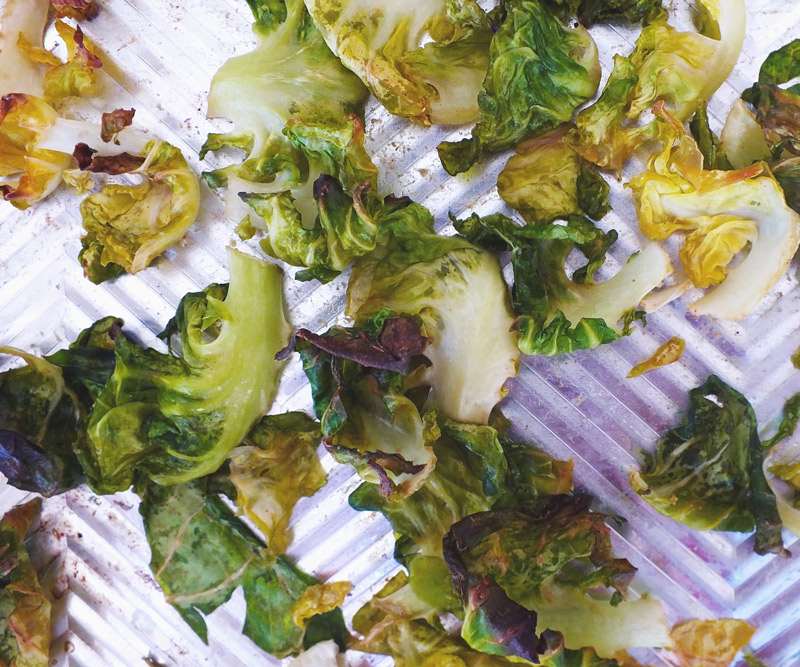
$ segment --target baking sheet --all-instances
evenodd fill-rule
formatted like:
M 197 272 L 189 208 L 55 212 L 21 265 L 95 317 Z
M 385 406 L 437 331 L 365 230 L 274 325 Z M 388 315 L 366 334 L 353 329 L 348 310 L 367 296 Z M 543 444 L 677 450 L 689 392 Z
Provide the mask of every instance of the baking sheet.
M 800 543 L 786 533 L 792 557 L 756 556 L 752 551 L 752 535 L 691 531 L 656 513 L 628 488 L 628 471 L 641 447 L 651 447 L 685 406 L 687 392 L 713 372 L 749 396 L 763 426 L 778 414 L 785 399 L 800 388 L 800 377 L 788 359 L 800 343 L 800 292 L 795 263 L 754 315 L 739 324 L 693 318 L 679 302 L 650 317 L 647 329 L 606 347 L 556 358 L 524 357 L 504 408 L 517 433 L 560 458 L 574 458 L 576 483 L 597 496 L 602 506 L 629 519 L 614 539 L 618 552 L 640 568 L 634 589 L 651 591 L 665 602 L 670 618 L 739 616 L 760 627 L 751 645 L 770 667 L 800 665 Z M 101 498 L 82 488 L 45 502 L 43 517 L 31 539 L 36 564 L 54 598 L 53 656 L 57 665 L 140 666 L 147 655 L 167 666 L 279 665 L 241 634 L 245 608 L 241 591 L 209 617 L 209 645 L 204 645 L 164 600 L 148 569 L 149 553 L 133 494 L 127 493 Z M 101 315 L 116 314 L 145 345 L 160 346 L 154 334 L 162 329 L 184 293 L 227 278 L 225 248 L 235 237 L 234 224 L 225 219 L 221 196 L 203 187 L 202 214 L 183 242 L 170 250 L 150 270 L 96 287 L 83 278 L 78 260 L 80 224 L 77 198 L 64 190 L 27 212 L 0 206 L 0 343 L 44 354 L 59 348 Z M 75 103 L 69 114 L 94 118 L 110 108 L 136 107 L 135 123 L 179 147 L 198 171 L 222 164 L 213 158 L 200 165 L 197 154 L 208 132 L 225 130 L 225 122 L 205 119 L 205 97 L 212 74 L 229 57 L 251 48 L 250 14 L 244 0 L 104 0 L 101 15 L 83 29 L 104 51 L 103 98 Z M 380 515 L 350 511 L 345 499 L 359 482 L 350 470 L 320 452 L 330 482 L 317 496 L 299 502 L 292 521 L 295 539 L 289 551 L 303 567 L 324 578 L 353 581 L 354 588 L 344 607 L 347 619 L 395 572 L 392 531 Z M 493 186 L 507 156 L 499 156 L 466 178 L 452 179 L 443 172 L 434 148 L 443 139 L 463 133 L 455 128 L 419 128 L 391 116 L 372 101 L 367 116 L 368 148 L 381 172 L 382 191 L 411 197 L 430 208 L 444 229 L 448 213 L 506 211 Z M 800 4 L 793 0 L 747 0 L 749 23 L 740 64 L 709 105 L 713 128 L 717 130 L 739 92 L 753 81 L 765 54 L 800 34 Z M 321 331 L 342 320 L 345 275 L 327 285 L 285 282 L 292 324 Z M 613 184 L 613 211 L 602 223 L 621 233 L 605 271 L 610 273 L 642 244 L 632 204 L 619 183 Z M 629 369 L 671 336 L 684 337 L 688 349 L 680 362 L 637 379 L 624 379 Z M 288 365 L 273 412 L 310 408 L 310 394 L 298 362 Z M 607 72 L 614 52 L 629 53 L 638 31 L 601 27 L 592 30 Z M 0 511 L 26 497 L 0 480 Z M 391 665 L 391 660 L 352 654 L 351 665 Z M 669 665 L 658 653 L 643 653 L 654 665 Z

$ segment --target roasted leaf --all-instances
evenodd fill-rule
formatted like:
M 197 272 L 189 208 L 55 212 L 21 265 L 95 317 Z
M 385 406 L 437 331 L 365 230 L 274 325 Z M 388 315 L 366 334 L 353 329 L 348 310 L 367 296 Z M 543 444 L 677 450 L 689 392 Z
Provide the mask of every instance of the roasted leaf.
M 201 152 L 201 159 L 208 152 L 234 147 L 248 153 L 243 161 L 203 174 L 210 187 L 226 187 L 226 213 L 238 223 L 247 217 L 252 228 L 269 232 L 265 251 L 290 264 L 309 267 L 318 276 L 332 277 L 350 262 L 342 256 L 350 244 L 358 247 L 369 234 L 369 222 L 358 219 L 337 222 L 340 228 L 326 228 L 313 199 L 314 182 L 324 174 L 342 184 L 352 209 L 355 189 L 367 182 L 376 189 L 377 171 L 364 148 L 363 108 L 368 92 L 360 80 L 333 55 L 309 16 L 302 0 L 249 0 L 256 21 L 253 27 L 257 44 L 253 51 L 230 59 L 216 73 L 210 86 L 208 116 L 226 118 L 235 124 L 232 133 L 210 134 Z
M 743 0 L 700 0 L 698 6 L 702 20 L 699 32 L 680 32 L 667 23 L 668 13 L 656 11 L 637 39 L 634 51 L 628 56 L 615 55 L 613 70 L 598 100 L 578 113 L 576 120 L 578 132 L 571 141 L 575 149 L 586 159 L 606 168 L 619 170 L 634 150 L 656 136 L 656 127 L 651 123 L 637 126 L 636 121 L 659 101 L 663 102 L 671 115 L 681 121 L 687 121 L 711 96 L 728 77 L 739 56 L 745 33 L 745 8 Z
M 243 633 L 266 651 L 280 657 L 299 652 L 304 646 L 305 626 L 296 624 L 293 618 L 294 609 L 309 588 L 320 583 L 281 555 L 275 560 L 268 558 L 262 546 L 219 497 L 208 492 L 203 479 L 168 487 L 149 482 L 138 490 L 143 499 L 140 508 L 148 541 L 152 550 L 151 567 L 168 600 L 201 638 L 206 641 L 206 625 L 203 617 L 228 600 L 236 588 L 243 586 L 247 609 Z M 339 611 L 338 625 L 344 625 Z
M 517 373 L 516 333 L 509 331 L 513 320 L 508 303 L 507 290 L 497 258 L 457 236 L 443 237 L 434 232 L 432 214 L 421 206 L 412 204 L 396 207 L 380 219 L 380 233 L 376 250 L 355 261 L 348 289 L 346 313 L 358 323 L 366 322 L 385 308 L 417 317 L 422 321 L 422 334 L 432 340 L 423 353 L 431 365 L 417 368 L 410 377 L 410 383 L 433 387 L 435 405 L 448 418 L 462 422 L 487 423 L 491 411 L 506 393 L 505 381 Z
M 82 239 L 83 248 L 79 257 L 86 273 L 94 283 L 106 279 L 109 266 L 118 266 L 133 274 L 145 268 L 168 248 L 180 240 L 195 220 L 199 211 L 200 193 L 197 178 L 179 150 L 163 141 L 156 140 L 148 144 L 142 156 L 134 156 L 124 153 L 113 157 L 92 159 L 90 164 L 80 168 L 111 174 L 132 173 L 144 178 L 136 185 L 108 184 L 98 193 L 90 195 L 81 203 L 81 213 L 86 234 Z
M 510 148 L 521 141 L 569 120 L 576 108 L 593 96 L 601 78 L 596 46 L 588 32 L 581 26 L 572 27 L 561 22 L 541 0 L 509 0 L 501 5 L 502 22 L 491 40 L 489 70 L 478 98 L 480 118 L 470 138 L 457 142 L 444 142 L 437 147 L 443 166 L 451 176 L 469 170 L 483 151 L 496 152 Z
M 708 170 L 728 170 L 733 168 L 721 146 L 719 139 L 710 128 L 709 123 L 706 106 L 701 106 L 696 112 L 690 123 L 690 130 L 693 137 L 697 143 L 698 147 L 704 158 L 703 167 Z
M 309 0 L 306 5 L 313 20 L 329 47 L 347 68 L 355 72 L 389 112 L 425 124 L 433 123 L 452 124 L 474 122 L 477 115 L 476 98 L 487 69 L 488 47 L 492 34 L 489 18 L 475 0 L 461 0 L 451 3 L 430 3 L 417 0 L 404 4 L 386 0 L 349 1 Z
M 659 602 L 647 599 L 625 602 L 620 600 L 636 570 L 627 560 L 614 558 L 605 515 L 588 511 L 591 498 L 584 496 L 552 496 L 523 507 L 479 513 L 455 523 L 444 539 L 444 555 L 464 609 L 462 636 L 473 648 L 537 663 L 539 654 L 549 652 L 547 659 L 554 662 L 559 652 L 565 660 L 570 649 L 592 646 L 600 656 L 611 657 L 615 652 L 637 646 L 670 646 L 670 641 Z M 599 587 L 615 594 L 609 598 L 593 597 L 586 593 Z
M 682 125 L 659 105 L 655 109 L 657 125 L 663 148 L 649 159 L 647 170 L 632 179 L 628 185 L 633 192 L 641 229 L 650 240 L 661 241 L 678 232 L 686 236 L 679 253 L 685 272 L 695 286 L 702 287 L 719 286 L 688 306 L 693 314 L 738 320 L 750 314 L 785 272 L 800 242 L 800 217 L 787 206 L 780 186 L 762 163 L 734 171 L 711 171 L 703 169 L 703 157 L 695 142 L 685 132 Z M 734 264 L 733 260 L 749 243 L 749 250 L 742 261 Z
M 96 70 L 102 67 L 102 61 L 97 53 L 96 47 L 86 40 L 80 26 L 73 27 L 59 20 L 54 24 L 59 35 L 66 45 L 67 51 L 67 61 L 50 68 L 45 75 L 44 84 L 44 99 L 51 102 L 70 97 L 87 95 L 95 92 L 97 85 Z
M 655 455 L 646 453 L 643 470 L 631 472 L 631 483 L 634 489 L 659 512 L 694 529 L 703 530 L 712 529 L 745 532 L 756 530 L 755 551 L 759 554 L 784 552 L 780 532 L 781 522 L 778 514 L 775 497 L 769 488 L 762 469 L 763 456 L 753 409 L 744 397 L 714 375 L 689 393 L 689 411 L 681 425 L 665 434 Z
M 530 225 L 522 227 L 500 214 L 481 217 L 474 214 L 470 218 L 454 221 L 457 230 L 477 245 L 494 249 L 510 249 L 514 278 L 512 299 L 517 318 L 515 326 L 520 332 L 519 347 L 526 354 L 556 354 L 594 347 L 613 341 L 630 332 L 633 321 L 641 317 L 636 311 L 642 298 L 661 283 L 671 271 L 669 258 L 661 248 L 653 243 L 636 255 L 612 278 L 601 283 L 591 283 L 593 275 L 604 262 L 607 250 L 617 240 L 616 230 L 604 233 L 584 217 L 571 215 L 565 225 Z M 588 263 L 568 277 L 565 263 L 568 255 L 575 247 L 583 253 Z
M 397 667 L 511 667 L 515 663 L 501 656 L 492 655 L 473 649 L 460 637 L 447 633 L 436 619 L 415 618 L 414 610 L 397 597 L 408 592 L 408 582 L 405 574 L 399 573 L 366 605 L 359 610 L 353 620 L 353 629 L 364 637 L 353 645 L 355 649 L 373 653 L 378 653 L 392 656 Z
M 215 285 L 185 296 L 167 330 L 167 335 L 179 334 L 182 350 L 180 356 L 142 347 L 124 338 L 116 339 L 116 365 L 112 377 L 100 393 L 88 423 L 88 435 L 82 461 L 90 482 L 97 491 L 108 493 L 129 488 L 138 470 L 160 484 L 175 484 L 214 472 L 268 409 L 281 367 L 273 358 L 289 337 L 284 317 L 279 268 L 230 249 L 231 287 Z
M 695 619 L 678 624 L 670 632 L 675 644 L 674 649 L 681 667 L 708 667 L 712 665 L 726 666 L 732 663 L 737 653 L 746 646 L 757 630 L 745 621 L 737 619 L 699 620 Z
M 503 200 L 520 213 L 528 223 L 546 223 L 575 214 L 584 213 L 594 219 L 600 219 L 611 209 L 608 200 L 609 186 L 593 165 L 579 156 L 563 139 L 571 129 L 566 124 L 549 133 L 526 141 L 517 146 L 515 155 L 511 157 L 498 177 L 498 192 Z
M 645 373 L 675 362 L 682 356 L 685 348 L 685 341 L 677 337 L 673 337 L 659 347 L 650 358 L 634 366 L 628 374 L 628 378 L 640 376 Z
M 320 425 L 303 413 L 293 412 L 264 417 L 250 432 L 243 442 L 229 454 L 230 480 L 236 489 L 236 504 L 264 533 L 270 553 L 277 554 L 285 552 L 290 539 L 288 526 L 294 506 L 301 497 L 311 496 L 325 484 L 326 476 L 317 458 L 317 447 L 321 440 Z
M 40 493 L 47 497 L 61 493 L 80 484 L 83 480 L 83 473 L 72 449 L 84 435 L 86 408 L 65 381 L 61 369 L 45 360 L 12 348 L 0 348 L 0 353 L 16 355 L 25 361 L 26 365 L 0 374 L 0 470 L 11 485 L 22 490 Z
M 111 112 L 103 113 L 101 123 L 101 139 L 105 142 L 117 141 L 116 137 L 123 129 L 131 125 L 135 114 L 135 109 L 117 109 Z
M 9 667 L 45 667 L 49 665 L 51 603 L 44 594 L 24 543 L 25 536 L 41 508 L 41 499 L 34 499 L 7 512 L 0 522 L 0 663 Z
M 71 18 L 77 20 L 91 20 L 96 17 L 99 11 L 98 0 L 50 0 L 50 2 L 56 10 L 56 15 L 60 18 Z
M 291 345 L 278 356 L 282 359 L 294 350 L 300 354 L 305 372 L 310 381 L 315 413 L 320 422 L 326 445 L 340 462 L 352 464 L 364 479 L 380 484 L 383 494 L 405 496 L 417 490 L 431 472 L 435 461 L 431 446 L 439 434 L 433 415 L 423 415 L 407 396 L 404 375 L 394 370 L 382 370 L 379 366 L 407 369 L 411 354 L 418 349 L 425 349 L 427 340 L 420 332 L 419 324 L 407 316 L 397 316 L 389 311 L 382 311 L 361 327 L 349 329 L 334 327 L 320 337 L 307 332 L 296 334 Z M 384 341 L 393 347 L 387 348 Z

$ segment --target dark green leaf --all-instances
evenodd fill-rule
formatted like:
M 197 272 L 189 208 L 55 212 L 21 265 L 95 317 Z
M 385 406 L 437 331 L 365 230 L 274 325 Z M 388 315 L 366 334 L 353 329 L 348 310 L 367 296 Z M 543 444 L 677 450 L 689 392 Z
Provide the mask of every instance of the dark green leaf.
M 756 553 L 783 552 L 776 501 L 768 486 L 762 470 L 763 458 L 754 412 L 745 398 L 714 375 L 689 393 L 690 407 L 683 423 L 664 436 L 654 457 L 647 454 L 643 471 L 632 474 L 632 483 L 636 491 L 660 512 L 694 529 L 713 529 L 746 532 L 756 529 Z
M 648 23 L 665 12 L 662 6 L 662 0 L 583 0 L 580 5 L 579 16 L 581 23 L 588 27 L 594 24 L 609 23 L 613 24 L 622 23 L 635 23 L 639 22 Z
M 585 162 L 580 169 L 577 180 L 577 199 L 580 209 L 590 218 L 594 220 L 601 220 L 611 209 L 609 198 L 610 186 L 593 164 Z
M 778 85 L 800 76 L 800 39 L 796 39 L 769 54 L 760 68 L 758 82 L 766 84 Z
M 597 88 L 600 73 L 596 52 L 591 38 L 582 26 L 570 27 L 561 22 L 541 0 L 509 0 L 503 4 L 503 21 L 491 41 L 489 70 L 478 98 L 480 120 L 473 130 L 471 139 L 456 143 L 446 142 L 438 147 L 444 168 L 451 174 L 463 172 L 473 165 L 481 151 L 497 152 L 511 147 L 529 137 L 569 120 L 577 107 L 592 97 Z
M 586 218 L 573 215 L 569 217 L 566 225 L 529 225 L 521 227 L 502 215 L 478 216 L 474 214 L 470 218 L 454 221 L 456 229 L 474 243 L 492 249 L 511 248 L 511 263 L 514 271 L 513 304 L 518 317 L 516 326 L 520 333 L 519 348 L 527 354 L 556 354 L 595 347 L 613 341 L 630 332 L 630 312 L 636 310 L 641 299 L 668 275 L 670 267 L 665 255 L 655 246 L 649 246 L 643 253 L 633 256 L 613 279 L 593 285 L 592 278 L 605 260 L 606 253 L 617 237 L 615 230 L 604 233 Z M 588 262 L 569 277 L 566 271 L 566 258 L 573 249 L 579 249 Z
M 37 492 L 47 497 L 59 494 L 84 482 L 82 469 L 72 449 L 84 438 L 84 422 L 89 406 L 82 404 L 75 392 L 66 382 L 61 369 L 45 360 L 11 348 L 0 348 L 0 352 L 18 356 L 25 360 L 26 366 L 0 374 L 0 471 L 8 478 L 9 484 L 23 490 Z
M 772 437 L 762 442 L 763 449 L 768 449 L 791 435 L 795 432 L 800 415 L 800 392 L 789 398 L 785 403 L 783 409 L 780 423 L 776 432 Z
M 707 112 L 707 108 L 704 104 L 695 114 L 690 123 L 690 130 L 704 158 L 704 169 L 709 170 L 729 170 L 733 168 L 720 144 L 719 138 L 716 135 L 710 128 Z
M 796 211 L 800 213 L 800 161 L 796 158 L 789 158 L 771 166 L 772 170 L 774 176 L 782 188 L 787 204 Z M 797 364 L 793 358 L 793 363 Z
M 234 515 L 231 509 L 218 497 L 207 492 L 207 480 L 202 479 L 168 488 L 149 482 L 138 489 L 143 500 L 140 508 L 152 554 L 151 567 L 168 600 L 181 614 L 197 634 L 206 641 L 206 626 L 203 617 L 227 601 L 237 587 L 243 586 L 247 609 L 244 633 L 265 650 L 278 657 L 298 652 L 304 647 L 304 629 L 293 622 L 293 609 L 307 589 L 318 582 L 282 556 L 275 560 L 267 557 L 263 546 Z M 315 636 L 320 637 L 341 636 L 343 629 L 340 616 L 315 621 Z M 327 633 L 320 626 L 328 626 Z

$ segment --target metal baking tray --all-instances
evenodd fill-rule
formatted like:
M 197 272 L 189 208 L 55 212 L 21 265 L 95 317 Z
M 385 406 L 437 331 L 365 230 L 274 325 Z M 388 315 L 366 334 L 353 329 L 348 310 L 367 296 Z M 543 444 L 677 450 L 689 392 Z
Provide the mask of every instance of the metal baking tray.
M 646 329 L 600 349 L 552 358 L 524 357 L 503 408 L 518 434 L 559 458 L 574 458 L 576 483 L 598 497 L 600 505 L 629 519 L 614 536 L 615 548 L 639 568 L 635 588 L 649 590 L 664 601 L 671 620 L 692 617 L 740 617 L 760 628 L 750 646 L 771 667 L 800 665 L 800 545 L 792 534 L 784 535 L 791 557 L 757 556 L 752 552 L 752 535 L 692 531 L 656 513 L 628 488 L 628 472 L 641 448 L 652 447 L 686 405 L 688 391 L 714 372 L 749 397 L 763 426 L 776 417 L 785 399 L 800 389 L 800 375 L 789 362 L 800 341 L 800 293 L 795 263 L 753 316 L 738 324 L 693 318 L 679 301 L 651 316 Z M 133 493 L 99 497 L 84 487 L 45 502 L 43 515 L 31 538 L 35 563 L 54 602 L 53 665 L 140 666 L 148 655 L 164 666 L 231 666 L 280 665 L 241 634 L 245 605 L 241 591 L 208 618 L 209 642 L 206 646 L 166 603 L 148 568 L 149 552 Z M 77 259 L 81 229 L 76 197 L 64 190 L 27 212 L 0 206 L 0 343 L 44 354 L 58 348 L 100 315 L 118 315 L 141 341 L 151 346 L 184 293 L 227 278 L 225 247 L 235 239 L 234 224 L 225 218 L 221 197 L 204 186 L 201 216 L 184 240 L 147 270 L 97 287 L 85 279 Z M 251 17 L 244 0 L 104 0 L 100 16 L 83 29 L 105 52 L 103 100 L 82 101 L 69 110 L 72 115 L 97 118 L 104 109 L 135 107 L 136 123 L 179 147 L 198 171 L 214 166 L 213 161 L 199 162 L 197 154 L 208 132 L 224 130 L 224 123 L 205 119 L 205 99 L 212 74 L 228 58 L 252 47 Z M 300 500 L 293 517 L 294 542 L 289 550 L 302 567 L 325 579 L 352 581 L 354 590 L 343 608 L 347 619 L 396 571 L 390 527 L 379 514 L 352 512 L 346 498 L 359 482 L 353 472 L 320 452 L 330 482 L 314 498 Z M 430 208 L 443 228 L 449 213 L 505 211 L 494 187 L 507 155 L 499 155 L 466 178 L 451 179 L 442 170 L 434 147 L 443 139 L 460 134 L 452 128 L 421 128 L 391 116 L 373 101 L 367 108 L 368 148 L 381 172 L 382 191 L 408 196 Z M 794 0 L 747 0 L 749 25 L 739 65 L 709 105 L 713 128 L 719 130 L 731 104 L 753 80 L 766 53 L 800 34 L 800 4 Z M 320 331 L 342 320 L 346 275 L 327 285 L 284 282 L 292 324 Z M 607 271 L 642 245 L 632 204 L 620 181 L 612 186 L 613 212 L 602 223 L 620 232 Z M 679 362 L 637 379 L 625 379 L 628 370 L 671 336 L 684 337 L 688 349 Z M 310 408 L 310 392 L 296 360 L 287 367 L 273 411 Z M 600 26 L 593 31 L 607 73 L 613 53 L 629 53 L 638 31 Z M 26 496 L 0 481 L 0 511 Z M 352 654 L 350 665 L 391 665 L 391 659 Z M 655 665 L 669 665 L 663 655 L 644 654 Z M 683 7 L 685 0 L 666 0 L 665 6 Z

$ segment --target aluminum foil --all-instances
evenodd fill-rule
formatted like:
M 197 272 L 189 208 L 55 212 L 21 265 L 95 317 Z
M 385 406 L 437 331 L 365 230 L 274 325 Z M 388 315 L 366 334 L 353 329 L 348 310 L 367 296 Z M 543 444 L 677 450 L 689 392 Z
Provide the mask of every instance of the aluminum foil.
M 794 264 L 753 316 L 738 324 L 691 317 L 683 303 L 674 303 L 650 317 L 647 329 L 600 349 L 555 358 L 525 357 L 503 408 L 518 436 L 537 443 L 554 456 L 575 459 L 576 483 L 597 496 L 600 506 L 629 520 L 614 536 L 616 550 L 640 568 L 634 588 L 660 597 L 672 621 L 694 617 L 739 617 L 760 628 L 750 646 L 771 667 L 800 665 L 800 548 L 794 535 L 784 535 L 792 557 L 758 556 L 752 552 L 752 535 L 692 531 L 656 513 L 628 488 L 628 472 L 641 448 L 652 448 L 686 405 L 688 391 L 713 372 L 749 396 L 763 426 L 775 418 L 786 398 L 800 389 L 800 377 L 789 361 L 800 341 L 800 292 Z M 209 642 L 206 646 L 165 601 L 148 568 L 149 554 L 135 497 L 130 492 L 100 498 L 84 487 L 45 502 L 43 515 L 30 539 L 36 565 L 54 601 L 53 665 L 140 666 L 147 657 L 168 666 L 252 666 L 280 664 L 241 635 L 245 608 L 241 591 L 208 618 Z M 0 342 L 42 354 L 58 349 L 99 316 L 117 314 L 144 344 L 159 346 L 156 337 L 184 293 L 227 278 L 225 247 L 236 239 L 219 195 L 204 187 L 201 217 L 182 242 L 144 272 L 95 287 L 84 278 L 77 259 L 81 229 L 76 197 L 65 190 L 26 212 L 0 206 Z M 135 107 L 135 123 L 179 147 L 198 171 L 222 164 L 211 158 L 201 165 L 196 155 L 208 132 L 225 130 L 225 122 L 205 119 L 205 100 L 211 76 L 227 58 L 252 48 L 251 16 L 244 0 L 104 0 L 100 16 L 83 30 L 104 52 L 103 97 L 77 103 L 67 111 L 75 117 L 97 118 L 103 110 Z M 352 581 L 354 588 L 344 607 L 347 620 L 396 570 L 391 529 L 379 514 L 352 512 L 346 498 L 358 483 L 351 471 L 320 452 L 330 482 L 316 497 L 300 501 L 293 516 L 294 541 L 289 551 L 303 567 L 324 579 Z M 464 133 L 450 128 L 421 128 L 392 117 L 373 101 L 367 111 L 368 148 L 381 172 L 382 191 L 409 196 L 431 209 L 446 232 L 448 213 L 506 211 L 496 193 L 496 177 L 508 155 L 497 156 L 465 178 L 452 179 L 443 172 L 434 148 L 440 141 Z M 749 20 L 743 52 L 735 71 L 710 103 L 712 127 L 718 131 L 732 103 L 753 80 L 766 53 L 800 34 L 800 4 L 794 0 L 747 0 Z M 325 286 L 284 281 L 292 324 L 320 331 L 342 320 L 346 275 Z M 642 242 L 630 197 L 621 187 L 627 173 L 611 188 L 614 211 L 602 223 L 621 233 L 605 271 L 611 274 Z M 637 379 L 625 379 L 627 372 L 673 335 L 683 337 L 688 349 L 679 362 Z M 273 411 L 310 408 L 310 394 L 298 363 L 288 365 Z M 599 26 L 593 32 L 607 73 L 614 53 L 629 53 L 638 31 Z M 0 481 L 0 511 L 26 497 Z M 392 660 L 353 654 L 350 665 L 390 665 Z M 655 651 L 640 656 L 654 666 L 671 664 Z M 683 10 L 683 0 L 664 3 Z

